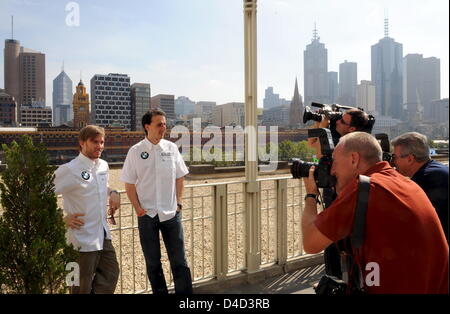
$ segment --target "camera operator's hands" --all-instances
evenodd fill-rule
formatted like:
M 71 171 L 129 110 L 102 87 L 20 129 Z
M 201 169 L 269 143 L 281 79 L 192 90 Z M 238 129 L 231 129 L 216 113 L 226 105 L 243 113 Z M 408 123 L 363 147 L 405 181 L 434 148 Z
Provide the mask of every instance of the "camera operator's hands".
M 311 167 L 309 170 L 309 175 L 308 177 L 304 177 L 303 180 L 305 185 L 305 189 L 307 194 L 313 194 L 317 195 L 319 194 L 315 180 L 314 176 L 315 166 L 311 166 Z

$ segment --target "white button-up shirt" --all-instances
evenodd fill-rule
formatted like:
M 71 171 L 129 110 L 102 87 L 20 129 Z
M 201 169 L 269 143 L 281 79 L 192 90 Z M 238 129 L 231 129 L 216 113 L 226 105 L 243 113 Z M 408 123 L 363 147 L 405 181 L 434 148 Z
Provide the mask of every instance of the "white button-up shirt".
M 124 163 L 120 178 L 123 182 L 135 185 L 138 198 L 140 205 L 147 213 L 152 218 L 158 215 L 161 222 L 168 220 L 174 217 L 177 209 L 176 188 L 176 179 L 183 177 L 189 172 L 179 151 L 175 143 L 162 139 L 157 145 L 152 144 L 146 137 L 145 139 L 131 147 Z
M 55 172 L 55 177 L 54 181 L 56 194 L 61 194 L 63 198 L 63 203 L 64 211 L 68 214 L 82 213 L 85 215 L 78 218 L 84 221 L 84 223 L 79 230 L 75 229 L 69 228 L 66 234 L 67 241 L 72 244 L 82 252 L 98 251 L 103 249 L 104 235 L 106 231 L 106 239 L 111 239 L 110 231 L 106 219 L 108 183 L 108 163 L 102 159 L 92 160 L 80 153 L 79 156 L 68 163 L 60 166 Z

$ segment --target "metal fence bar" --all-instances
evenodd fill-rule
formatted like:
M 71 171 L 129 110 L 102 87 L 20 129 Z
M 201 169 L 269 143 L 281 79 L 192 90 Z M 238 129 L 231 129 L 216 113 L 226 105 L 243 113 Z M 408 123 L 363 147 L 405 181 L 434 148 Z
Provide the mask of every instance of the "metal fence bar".
M 221 280 L 225 279 L 228 272 L 228 231 L 227 208 L 227 185 L 223 184 L 224 185 L 216 185 L 214 188 L 214 236 L 215 268 L 214 273 L 217 279 Z
M 282 265 L 286 264 L 287 258 L 287 179 L 281 179 L 277 181 L 277 250 L 277 258 L 278 264 Z

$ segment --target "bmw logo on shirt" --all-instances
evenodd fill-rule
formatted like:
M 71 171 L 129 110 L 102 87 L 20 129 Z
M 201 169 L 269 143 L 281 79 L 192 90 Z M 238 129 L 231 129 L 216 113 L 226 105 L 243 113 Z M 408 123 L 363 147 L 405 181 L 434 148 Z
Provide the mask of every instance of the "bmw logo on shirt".
M 146 152 L 142 152 L 141 154 L 141 158 L 143 159 L 147 159 L 149 156 L 150 155 Z
M 90 176 L 90 174 L 88 172 L 84 171 L 81 173 L 81 177 L 85 180 L 89 180 Z

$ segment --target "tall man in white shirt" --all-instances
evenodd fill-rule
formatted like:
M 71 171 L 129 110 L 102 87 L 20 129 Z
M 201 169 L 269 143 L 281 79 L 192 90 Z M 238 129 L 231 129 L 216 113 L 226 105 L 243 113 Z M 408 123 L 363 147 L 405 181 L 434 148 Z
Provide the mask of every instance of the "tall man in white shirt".
M 182 207 L 182 198 L 184 186 L 184 176 L 189 172 L 175 143 L 163 139 L 166 129 L 166 114 L 160 110 L 153 110 L 146 113 L 141 120 L 147 137 L 129 149 L 121 174 L 121 179 L 124 183 L 127 194 L 138 216 L 138 224 L 142 249 L 145 257 L 147 272 L 154 294 L 167 294 L 168 292 L 161 262 L 161 256 L 159 230 L 161 232 L 169 258 L 175 286 L 175 294 L 192 294 L 192 282 L 190 270 L 187 263 L 185 253 L 183 231 L 180 214 Z
M 81 253 L 78 261 L 80 273 L 80 285 L 71 287 L 71 293 L 75 294 L 84 293 L 114 293 L 119 275 L 119 268 L 115 251 L 111 241 L 111 236 L 107 221 L 106 213 L 108 197 L 110 207 L 109 212 L 110 222 L 114 224 L 114 213 L 120 206 L 120 197 L 117 191 L 110 189 L 108 185 L 109 168 L 107 162 L 99 158 L 104 148 L 105 133 L 103 128 L 89 124 L 81 130 L 79 137 L 80 153 L 77 158 L 61 166 L 56 170 L 54 182 L 56 194 L 62 194 L 66 216 L 64 220 L 68 228 L 67 235 L 68 242 L 72 244 Z

